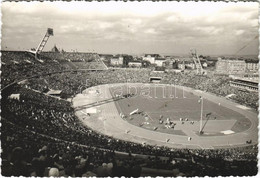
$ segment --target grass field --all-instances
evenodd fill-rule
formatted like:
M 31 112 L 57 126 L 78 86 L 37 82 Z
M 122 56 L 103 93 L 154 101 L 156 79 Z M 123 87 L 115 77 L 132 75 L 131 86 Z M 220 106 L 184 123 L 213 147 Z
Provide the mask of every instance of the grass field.
M 110 136 L 114 138 L 136 143 L 170 147 L 171 148 L 207 149 L 239 147 L 248 145 L 248 141 L 252 140 L 251 144 L 258 144 L 258 113 L 250 108 L 241 108 L 242 106 L 224 98 L 208 93 L 188 88 L 179 87 L 175 89 L 174 86 L 147 84 L 136 84 L 116 83 L 114 84 L 106 84 L 88 88 L 82 93 L 76 95 L 73 99 L 73 106 L 77 117 L 81 120 L 83 124 L 99 133 Z M 198 132 L 200 128 L 200 114 L 201 103 L 198 102 L 200 96 L 204 96 L 203 103 L 203 128 L 204 134 L 200 135 Z M 138 112 L 130 116 L 130 113 L 139 108 Z M 130 97 L 120 97 L 126 94 L 134 94 Z M 127 87 L 131 89 L 127 92 Z M 181 117 L 185 121 L 180 121 Z
M 125 115 L 125 120 L 132 124 L 143 128 L 160 132 L 178 135 L 187 135 L 191 132 L 198 134 L 200 127 L 201 104 L 199 96 L 174 86 L 158 85 L 146 85 L 142 84 L 128 85 L 126 84 L 119 87 L 110 87 L 111 96 L 115 97 L 119 95 L 134 94 L 134 96 L 122 99 L 116 101 L 116 106 L 119 112 Z M 203 126 L 204 136 L 215 136 L 224 135 L 223 131 L 231 131 L 234 133 L 242 132 L 250 128 L 251 122 L 244 116 L 232 110 L 210 101 L 205 98 L 203 100 Z M 139 112 L 130 116 L 130 113 L 138 108 Z M 180 121 L 181 117 L 184 121 Z

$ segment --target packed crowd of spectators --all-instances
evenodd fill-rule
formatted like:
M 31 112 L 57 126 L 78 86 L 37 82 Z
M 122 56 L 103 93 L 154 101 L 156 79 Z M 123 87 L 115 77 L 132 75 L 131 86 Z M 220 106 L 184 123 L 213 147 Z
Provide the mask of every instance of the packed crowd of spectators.
M 42 56 L 59 61 L 62 65 L 67 65 L 67 66 L 72 68 L 73 69 L 104 69 L 104 64 L 101 62 L 97 62 L 100 58 L 98 54 L 94 53 L 89 53 L 71 52 L 45 52 L 41 53 Z
M 186 86 L 195 89 L 200 90 L 211 93 L 216 94 L 216 95 L 226 97 L 227 95 L 234 94 L 230 99 L 231 99 L 240 104 L 248 106 L 256 110 L 258 109 L 258 93 L 256 92 L 251 92 L 234 87 L 230 86 L 230 81 L 231 79 L 227 76 L 221 76 L 210 74 L 212 75 L 199 76 L 194 74 L 194 72 L 190 71 L 183 74 L 177 74 L 173 72 L 158 74 L 157 75 L 161 76 L 163 79 L 161 83 L 169 83 L 178 85 L 182 86 Z
M 140 176 L 140 166 L 132 164 L 138 162 L 134 158 L 128 157 L 127 162 L 122 163 L 120 156 L 116 156 L 115 152 L 107 150 L 101 150 L 76 144 L 72 142 L 67 142 L 42 135 L 23 128 L 13 124 L 4 119 L 2 123 L 9 128 L 2 131 L 2 139 L 8 139 L 2 144 L 3 150 L 1 157 L 2 159 L 2 175 L 7 176 L 35 176 L 39 177 L 52 176 L 74 176 L 80 177 L 83 176 L 87 177 L 90 176 L 123 176 L 128 171 L 128 176 Z
M 162 79 L 161 83 L 170 84 L 174 84 L 189 87 L 195 89 L 200 90 L 211 93 L 221 96 L 226 97 L 227 95 L 234 94 L 230 99 L 243 105 L 248 106 L 257 110 L 258 106 L 258 93 L 254 92 L 242 91 L 241 89 L 230 86 L 230 78 L 226 76 L 199 76 L 195 75 L 191 72 L 183 74 L 179 73 L 170 72 L 166 73 L 154 73 L 149 69 L 109 69 L 111 70 L 97 71 L 85 71 L 73 72 L 41 77 L 40 79 L 31 79 L 29 86 L 36 89 L 43 91 L 43 87 L 44 88 L 48 87 L 52 89 L 59 89 L 66 93 L 66 96 L 72 96 L 86 88 L 86 83 L 92 86 L 101 84 L 112 83 L 124 83 L 128 82 L 137 83 L 149 83 L 149 77 L 161 77 Z
M 2 74 L 1 81 L 2 87 L 6 86 L 11 83 L 26 78 L 34 76 L 45 75 L 51 73 L 59 72 L 63 71 L 81 69 L 103 69 L 105 68 L 104 64 L 96 61 L 95 58 L 99 58 L 98 54 L 76 53 L 56 53 L 48 52 L 38 55 L 39 59 L 35 59 L 35 57 L 32 53 L 21 51 L 2 51 L 1 54 Z M 73 57 L 74 62 L 68 59 Z M 83 60 L 76 60 L 78 59 L 85 59 Z
M 15 81 L 18 81 L 22 79 L 38 75 L 42 75 L 50 73 L 59 71 L 63 71 L 65 68 L 61 65 L 60 65 L 58 61 L 52 60 L 48 58 L 41 58 L 40 60 L 36 60 L 33 54 L 28 53 L 30 52 L 12 51 L 2 51 L 1 54 L 2 73 L 1 80 L 2 87 L 6 86 L 11 83 Z
M 37 92 L 27 89 L 18 87 L 12 92 L 20 93 L 19 99 L 3 98 L 2 103 L 2 135 L 1 135 L 4 163 L 2 168 L 7 175 L 46 175 L 50 174 L 53 167 L 61 175 L 67 176 L 78 175 L 80 170 L 80 176 L 90 171 L 94 175 L 101 176 L 132 175 L 137 172 L 132 172 L 131 169 L 138 169 L 141 175 L 141 167 L 147 167 L 157 169 L 179 170 L 176 172 L 186 175 L 227 175 L 231 174 L 244 175 L 252 172 L 247 172 L 249 168 L 254 174 L 256 167 L 256 160 L 257 150 L 256 146 L 251 146 L 244 148 L 239 148 L 208 150 L 170 149 L 166 147 L 161 147 L 138 144 L 114 139 L 111 137 L 99 134 L 89 128 L 83 126 L 74 114 L 73 110 L 69 102 L 59 99 L 53 98 Z M 136 159 L 130 154 L 152 155 L 157 157 L 144 159 Z M 127 159 L 121 159 L 116 156 L 115 151 L 119 151 L 127 153 Z M 88 161 L 88 163 L 80 164 L 78 158 Z M 160 159 L 161 155 L 169 159 L 165 162 Z M 246 163 L 249 167 L 240 167 L 241 162 Z M 121 171 L 116 169 L 118 164 L 123 167 Z M 104 170 L 110 164 L 111 171 Z M 207 168 L 204 172 L 198 171 L 205 167 Z M 23 158 L 21 152 L 26 152 Z M 51 153 L 46 153 L 46 148 Z M 190 166 L 186 165 L 188 161 Z M 67 156 L 72 158 L 65 158 Z
M 191 71 L 184 74 L 171 72 L 165 73 L 154 73 L 149 69 L 119 69 L 97 72 L 90 72 L 82 71 L 75 74 L 69 73 L 65 74 L 61 73 L 51 76 L 46 75 L 46 74 L 64 71 L 72 71 L 78 69 L 104 69 L 104 64 L 96 61 L 100 57 L 96 54 L 80 53 L 71 53 L 65 52 L 61 53 L 47 52 L 43 53 L 40 60 L 36 60 L 34 56 L 28 52 L 14 51 L 3 51 L 1 59 L 2 61 L 2 88 L 15 81 L 34 76 L 40 76 L 41 80 L 37 82 L 38 79 L 32 79 L 33 81 L 31 85 L 35 85 L 36 89 L 42 88 L 45 84 L 45 88 L 49 88 L 56 89 L 65 87 L 65 95 L 78 93 L 77 86 L 85 86 L 86 79 L 91 78 L 93 85 L 100 83 L 131 82 L 149 82 L 149 77 L 154 76 L 158 76 L 162 77 L 162 83 L 170 83 L 189 87 L 216 94 L 222 96 L 226 96 L 230 94 L 235 94 L 231 99 L 241 104 L 244 104 L 255 109 L 258 109 L 258 97 L 256 92 L 246 92 L 234 87 L 230 86 L 229 82 L 231 79 L 226 76 L 217 76 L 213 75 L 201 76 L 194 75 Z M 68 60 L 70 58 L 79 62 L 72 62 Z M 77 59 L 83 59 L 88 62 L 77 61 Z M 71 82 L 72 79 L 80 81 L 78 82 Z M 35 83 L 40 83 L 37 87 Z M 56 82 L 56 85 L 52 84 Z M 75 92 L 71 91 L 75 89 Z M 45 82 L 47 79 L 48 83 Z
M 238 148 L 206 150 L 176 149 L 133 143 L 115 139 L 98 133 L 83 125 L 76 117 L 70 102 L 48 96 L 43 93 L 49 90 L 62 90 L 64 97 L 71 97 L 88 87 L 108 83 L 116 83 L 133 82 L 148 83 L 151 76 L 158 76 L 162 78 L 161 83 L 170 83 L 189 87 L 213 93 L 222 96 L 232 93 L 236 93 L 235 101 L 244 103 L 255 108 L 257 95 L 252 98 L 252 93 L 243 92 L 229 86 L 229 78 L 222 76 L 197 76 L 190 73 L 181 74 L 172 72 L 164 73 L 155 73 L 148 69 L 124 69 L 97 71 L 69 71 L 58 73 L 71 67 L 65 67 L 58 62 L 45 60 L 44 62 L 36 61 L 33 56 L 20 52 L 7 52 L 2 54 L 2 59 L 4 63 L 2 77 L 4 86 L 14 81 L 37 75 L 39 77 L 31 78 L 21 85 L 12 86 L 11 93 L 20 93 L 19 98 L 11 98 L 2 94 L 1 107 L 2 128 L 1 132 L 2 154 L 2 174 L 6 176 L 90 176 L 140 176 L 145 168 L 170 170 L 172 176 L 183 175 L 187 176 L 246 175 L 255 175 L 257 171 L 257 145 Z M 148 155 L 143 158 L 134 156 L 134 154 L 143 155 Z M 54 73 L 49 75 L 46 73 Z M 38 90 L 38 92 L 30 89 Z
M 96 57 L 97 54 L 89 53 L 73 52 L 42 52 L 41 55 L 55 60 L 62 61 L 71 61 L 86 62 L 90 62 L 95 61 Z

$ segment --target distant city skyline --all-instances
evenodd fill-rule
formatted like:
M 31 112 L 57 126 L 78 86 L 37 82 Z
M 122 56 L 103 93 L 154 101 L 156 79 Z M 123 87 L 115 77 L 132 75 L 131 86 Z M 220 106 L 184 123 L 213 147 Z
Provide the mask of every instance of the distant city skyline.
M 258 55 L 259 42 L 258 31 L 258 10 L 259 6 L 257 2 L 240 2 L 236 3 L 214 2 L 29 2 L 2 2 L 2 37 L 1 49 L 22 50 L 26 50 L 32 48 L 36 48 L 46 31 L 49 27 L 54 29 L 54 36 L 50 38 L 44 50 L 50 50 L 55 44 L 66 51 L 76 50 L 82 52 L 91 52 L 113 54 L 138 54 L 151 53 L 179 55 L 188 55 L 191 48 L 196 48 L 199 54 L 206 55 Z

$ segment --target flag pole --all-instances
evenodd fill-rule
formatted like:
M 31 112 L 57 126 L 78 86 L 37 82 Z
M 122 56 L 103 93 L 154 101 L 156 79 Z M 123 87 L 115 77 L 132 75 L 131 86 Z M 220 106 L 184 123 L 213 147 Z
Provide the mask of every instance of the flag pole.
M 202 124 L 203 110 L 203 97 L 201 97 L 201 111 L 200 124 L 200 129 L 199 133 L 202 134 Z

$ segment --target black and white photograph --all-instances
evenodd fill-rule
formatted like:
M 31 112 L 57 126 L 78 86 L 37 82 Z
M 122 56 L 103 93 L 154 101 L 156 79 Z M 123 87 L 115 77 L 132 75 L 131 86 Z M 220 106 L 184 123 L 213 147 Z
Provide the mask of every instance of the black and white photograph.
M 80 1 L 45 1 L 15 2 L 3 1 L 1 5 L 1 123 L 1 176 L 8 177 L 141 177 L 173 177 L 258 176 L 258 159 L 259 57 L 259 2 L 201 1 L 139 1 L 94 1 L 90 2 Z

